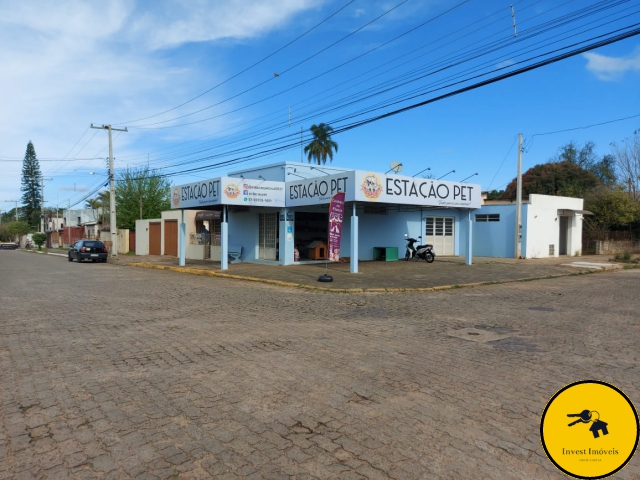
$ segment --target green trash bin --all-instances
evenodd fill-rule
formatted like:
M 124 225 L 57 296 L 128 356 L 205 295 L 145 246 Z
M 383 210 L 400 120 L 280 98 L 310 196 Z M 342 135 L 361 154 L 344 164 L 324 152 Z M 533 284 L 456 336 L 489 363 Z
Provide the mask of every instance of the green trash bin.
M 373 247 L 373 259 L 381 261 L 398 261 L 398 247 Z

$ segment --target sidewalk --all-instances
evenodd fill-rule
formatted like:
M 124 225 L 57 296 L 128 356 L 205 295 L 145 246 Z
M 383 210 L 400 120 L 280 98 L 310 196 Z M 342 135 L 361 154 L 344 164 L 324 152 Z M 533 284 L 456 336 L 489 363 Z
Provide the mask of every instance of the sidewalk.
M 573 275 L 620 268 L 618 264 L 608 262 L 610 257 L 606 256 L 568 257 L 522 260 L 476 257 L 472 266 L 465 265 L 463 257 L 441 257 L 431 264 L 419 261 L 381 262 L 377 261 L 359 262 L 359 274 L 350 274 L 348 263 L 330 263 L 326 266 L 328 274 L 334 278 L 332 283 L 321 283 L 317 278 L 325 273 L 325 264 L 277 266 L 250 263 L 230 264 L 227 271 L 220 270 L 220 262 L 187 259 L 185 267 L 178 267 L 178 258 L 166 256 L 121 256 L 114 260 L 110 259 L 108 263 L 174 271 L 184 273 L 207 275 L 268 283 L 285 286 L 319 289 L 338 292 L 361 291 L 381 292 L 388 291 L 408 291 L 453 288 L 491 283 L 501 283 Z

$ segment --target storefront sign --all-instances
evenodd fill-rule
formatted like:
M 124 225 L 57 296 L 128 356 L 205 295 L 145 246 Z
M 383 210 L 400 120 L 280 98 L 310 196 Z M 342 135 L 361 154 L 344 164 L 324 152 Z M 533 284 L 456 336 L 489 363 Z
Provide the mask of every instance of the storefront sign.
M 345 192 L 335 193 L 331 200 L 329 207 L 329 260 L 331 261 L 338 262 L 340 257 L 340 246 L 343 223 Z
M 176 209 L 225 204 L 232 205 L 278 207 L 290 207 L 327 204 L 336 193 L 344 193 L 344 201 L 373 202 L 422 206 L 476 208 L 481 206 L 481 185 L 418 178 L 363 171 L 349 171 L 338 174 L 297 180 L 286 183 L 266 180 L 224 177 L 178 186 L 172 188 L 172 208 Z
M 285 207 L 285 186 L 283 182 L 267 181 L 259 179 L 246 179 L 240 178 L 222 177 L 221 181 L 223 196 L 223 203 L 226 204 L 250 206 Z
M 325 204 L 329 203 L 333 195 L 341 192 L 345 193 L 345 201 L 354 201 L 354 184 L 355 178 L 353 170 L 339 174 L 312 178 L 304 180 L 286 182 L 286 203 L 288 207 L 308 205 L 312 205 Z
M 220 178 L 176 186 L 172 188 L 172 208 L 175 209 L 220 204 Z
M 481 206 L 480 185 L 435 180 L 384 174 L 361 171 L 355 171 L 355 199 L 358 201 L 425 206 L 477 208 Z
M 172 187 L 172 208 L 176 209 L 224 204 L 231 205 L 285 207 L 284 193 L 285 189 L 284 183 L 260 180 L 224 177 Z
M 221 219 L 222 217 L 222 213 L 223 212 L 219 211 L 207 210 L 209 211 L 200 211 L 196 213 L 195 220 L 214 220 Z

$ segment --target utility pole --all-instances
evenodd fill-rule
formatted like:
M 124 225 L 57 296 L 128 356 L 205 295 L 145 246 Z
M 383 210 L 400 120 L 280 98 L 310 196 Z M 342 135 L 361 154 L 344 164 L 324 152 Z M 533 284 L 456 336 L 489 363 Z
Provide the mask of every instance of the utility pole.
M 44 202 L 45 204 L 44 197 L 44 182 L 47 181 L 51 181 L 54 179 L 50 178 L 46 178 L 40 177 L 41 185 L 41 233 L 45 233 L 45 229 L 46 225 L 45 219 Z
M 5 200 L 5 202 L 15 203 L 15 221 L 18 221 L 18 206 L 19 200 Z
M 515 235 L 515 253 L 514 258 L 518 259 L 521 258 L 521 218 L 522 196 L 522 132 L 519 135 L 517 178 L 516 208 Z
M 103 129 L 108 131 L 109 145 L 109 168 L 110 190 L 110 229 L 112 244 L 111 257 L 117 257 L 118 253 L 118 242 L 116 224 L 116 210 L 115 193 L 114 170 L 113 159 L 112 136 L 112 131 L 128 132 L 128 128 L 120 129 L 113 128 L 109 125 L 95 126 L 91 123 L 91 128 L 96 129 Z

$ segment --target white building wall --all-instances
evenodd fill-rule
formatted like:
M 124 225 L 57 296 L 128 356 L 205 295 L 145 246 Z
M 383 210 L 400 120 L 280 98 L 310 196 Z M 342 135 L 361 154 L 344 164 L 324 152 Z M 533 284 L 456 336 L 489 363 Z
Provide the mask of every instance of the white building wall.
M 526 221 L 526 228 L 524 234 L 526 238 L 526 258 L 542 258 L 549 257 L 550 245 L 554 246 L 554 257 L 559 256 L 560 222 L 558 210 L 583 210 L 583 199 L 577 198 L 531 194 L 529 198 Z M 573 213 L 568 215 L 570 219 L 567 237 L 567 255 L 574 255 L 581 251 L 582 231 L 582 215 Z
M 286 182 L 334 174 L 346 171 L 351 171 L 354 169 L 348 169 L 323 165 L 321 166 L 309 164 L 305 157 L 305 162 L 281 162 L 274 164 L 261 166 L 250 169 L 246 169 L 229 173 L 228 177 L 240 177 L 241 175 L 245 178 L 254 179 L 259 179 L 261 175 L 263 180 L 274 181 Z
M 136 234 L 135 238 L 136 240 L 135 251 L 136 255 L 149 255 L 149 223 L 153 221 L 159 221 L 159 219 L 144 219 L 142 220 L 136 220 Z

